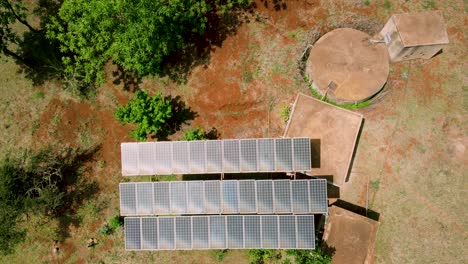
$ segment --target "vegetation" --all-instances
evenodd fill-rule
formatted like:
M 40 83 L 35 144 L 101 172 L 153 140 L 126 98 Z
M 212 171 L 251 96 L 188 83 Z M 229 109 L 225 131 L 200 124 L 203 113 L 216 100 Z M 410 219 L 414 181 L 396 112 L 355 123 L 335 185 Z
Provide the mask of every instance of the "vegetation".
M 287 249 L 286 254 L 294 257 L 296 263 L 307 264 L 330 264 L 332 259 L 331 256 L 322 251 L 323 250 L 319 247 L 314 250 L 288 250 Z
M 221 262 L 222 262 L 228 252 L 228 249 L 223 249 L 225 250 L 213 250 L 212 252 L 212 256 L 216 261 Z
M 163 98 L 161 92 L 152 97 L 148 95 L 148 92 L 144 91 L 137 91 L 133 99 L 129 101 L 126 105 L 119 107 L 115 113 L 115 118 L 123 124 L 132 123 L 137 125 L 136 129 L 132 131 L 131 136 L 140 141 L 146 141 L 148 135 L 161 131 L 174 114 L 174 112 L 170 100 Z
M 182 139 L 187 141 L 200 140 L 206 140 L 208 139 L 206 131 L 204 129 L 197 127 L 197 128 L 186 130 L 188 131 L 185 131 Z
M 289 106 L 283 106 L 280 113 L 280 116 L 284 123 L 285 121 L 285 124 L 289 120 L 291 112 L 291 107 Z
M 248 251 L 249 259 L 250 263 L 253 264 L 262 264 L 271 259 L 280 259 L 281 257 L 281 252 L 280 254 L 277 250 L 271 249 L 253 249 Z
M 228 0 L 224 1 L 192 0 L 176 1 L 150 0 L 128 1 L 121 0 L 113 1 L 93 0 L 89 1 L 79 0 L 65 0 L 62 5 L 58 14 L 47 27 L 47 34 L 50 39 L 55 39 L 59 41 L 62 52 L 74 55 L 62 57 L 66 67 L 66 72 L 70 73 L 79 72 L 87 83 L 103 84 L 103 64 L 110 60 L 122 67 L 125 71 L 134 72 L 140 75 L 160 73 L 162 69 L 162 63 L 168 55 L 187 46 L 190 41 L 196 37 L 204 34 L 210 15 L 214 15 L 218 11 L 224 12 L 237 6 L 244 6 L 249 4 L 250 0 Z
M 17 222 L 21 220 L 22 216 L 28 216 L 29 214 L 40 215 L 47 218 L 52 218 L 61 216 L 70 206 L 77 194 L 68 190 L 70 185 L 74 185 L 74 188 L 79 190 L 76 185 L 80 169 L 79 161 L 84 152 L 79 152 L 73 149 L 67 148 L 60 150 L 50 147 L 48 147 L 34 153 L 25 149 L 15 154 L 11 153 L 4 158 L 0 163 L 0 219 L 2 222 L 0 229 L 0 252 L 4 254 L 11 253 L 17 243 L 21 242 L 26 233 L 18 227 Z

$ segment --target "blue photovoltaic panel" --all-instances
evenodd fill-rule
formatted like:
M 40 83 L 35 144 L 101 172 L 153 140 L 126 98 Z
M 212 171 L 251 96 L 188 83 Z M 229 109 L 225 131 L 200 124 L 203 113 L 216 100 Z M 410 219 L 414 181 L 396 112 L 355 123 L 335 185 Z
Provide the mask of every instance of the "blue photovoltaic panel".
M 292 214 L 323 214 L 328 213 L 327 184 L 325 179 L 312 179 L 310 180 L 240 180 L 208 181 L 185 181 L 124 183 L 120 184 L 120 203 L 121 215 L 125 216 L 179 214 Z
M 284 215 L 280 216 L 274 215 L 241 215 L 219 216 L 211 216 L 146 217 L 125 218 L 125 245 L 127 250 L 180 250 L 203 249 L 224 249 L 228 248 L 249 249 L 269 248 L 274 249 L 314 249 L 315 245 L 314 228 L 314 215 Z
M 195 174 L 206 173 L 239 173 L 262 172 L 278 172 L 311 171 L 311 163 L 310 138 L 282 138 L 274 139 L 241 139 L 190 141 L 156 142 L 121 143 L 122 159 L 122 174 L 126 176 L 147 175 Z

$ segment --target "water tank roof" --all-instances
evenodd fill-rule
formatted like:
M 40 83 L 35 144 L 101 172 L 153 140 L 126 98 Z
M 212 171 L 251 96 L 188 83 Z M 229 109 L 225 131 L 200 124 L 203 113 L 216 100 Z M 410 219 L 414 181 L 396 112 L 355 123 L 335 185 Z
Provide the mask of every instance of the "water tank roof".
M 329 32 L 322 37 L 314 44 L 307 62 L 307 73 L 313 80 L 316 87 L 323 94 L 328 91 L 327 97 L 338 102 L 358 102 L 363 101 L 371 97 L 379 91 L 387 81 L 389 70 L 389 59 L 385 44 L 372 42 L 370 41 L 371 37 L 365 33 L 354 29 L 346 28 L 341 28 Z

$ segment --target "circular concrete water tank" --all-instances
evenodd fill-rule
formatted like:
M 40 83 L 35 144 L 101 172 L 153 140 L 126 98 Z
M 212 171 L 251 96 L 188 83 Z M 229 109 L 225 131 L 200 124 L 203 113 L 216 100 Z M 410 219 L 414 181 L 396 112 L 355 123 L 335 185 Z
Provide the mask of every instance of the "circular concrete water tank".
M 370 41 L 371 37 L 367 34 L 358 30 L 347 28 L 341 28 L 329 32 L 323 36 L 316 42 L 311 50 L 307 63 L 306 73 L 313 84 L 314 89 L 322 95 L 326 95 L 327 98 L 338 103 L 346 104 L 357 103 L 367 100 L 382 89 L 387 80 L 389 72 L 389 62 L 388 53 L 384 43 L 374 43 Z

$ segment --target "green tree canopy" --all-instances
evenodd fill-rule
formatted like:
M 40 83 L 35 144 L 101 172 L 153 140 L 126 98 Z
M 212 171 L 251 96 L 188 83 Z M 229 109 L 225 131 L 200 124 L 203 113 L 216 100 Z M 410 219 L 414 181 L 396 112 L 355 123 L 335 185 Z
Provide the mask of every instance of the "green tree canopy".
M 245 4 L 251 0 L 217 0 L 213 1 L 205 0 L 138 0 L 131 1 L 123 0 L 65 0 L 60 9 L 58 16 L 51 21 L 47 28 L 49 38 L 58 40 L 61 44 L 61 51 L 70 55 L 63 58 L 69 72 L 80 72 L 87 83 L 103 83 L 103 64 L 111 59 L 126 70 L 143 75 L 159 72 L 164 58 L 171 53 L 183 48 L 193 34 L 203 34 L 207 26 L 207 14 L 218 9 L 225 10 L 239 4 Z

